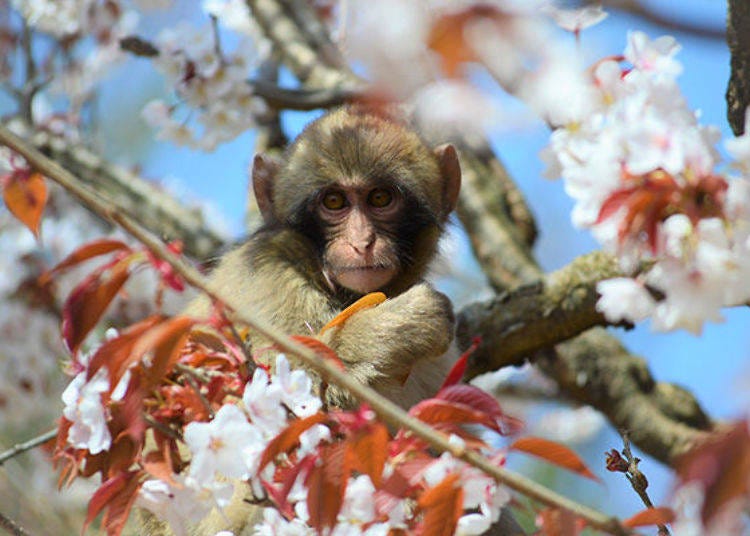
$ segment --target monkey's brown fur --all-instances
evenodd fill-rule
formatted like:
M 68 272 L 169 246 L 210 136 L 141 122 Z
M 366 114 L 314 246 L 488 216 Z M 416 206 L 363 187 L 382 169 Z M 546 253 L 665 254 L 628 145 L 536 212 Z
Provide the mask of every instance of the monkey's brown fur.
M 249 313 L 261 316 L 288 334 L 316 334 L 331 318 L 362 295 L 337 283 L 336 270 L 327 266 L 333 244 L 361 231 L 329 224 L 318 214 L 339 213 L 319 208 L 321 193 L 334 189 L 352 196 L 383 188 L 400 203 L 392 216 L 367 221 L 369 238 L 384 251 L 382 265 L 397 266 L 397 274 L 383 286 L 368 291 L 381 290 L 390 298 L 377 307 L 357 312 L 340 327 L 327 331 L 322 339 L 337 352 L 354 379 L 371 386 L 404 408 L 435 394 L 457 354 L 449 351 L 454 335 L 454 318 L 449 300 L 422 280 L 433 257 L 447 217 L 455 206 L 461 177 L 455 150 L 449 145 L 432 150 L 399 119 L 360 106 L 338 109 L 311 123 L 287 150 L 282 163 L 257 155 L 253 169 L 254 188 L 265 225 L 244 244 L 224 257 L 211 276 L 221 291 L 241 297 Z M 221 530 L 232 530 L 236 536 L 251 534 L 253 525 L 260 521 L 260 509 L 243 502 L 243 493 L 237 493 L 234 502 L 221 514 L 215 512 L 194 529 L 194 534 L 212 535 Z M 356 402 L 343 390 L 331 385 L 327 391 L 328 403 L 349 408 Z M 167 527 L 148 516 L 141 534 L 169 534 Z M 188 312 L 203 317 L 210 311 L 206 299 L 201 298 L 190 306 Z M 265 347 L 268 343 L 250 336 L 253 348 Z M 355 246 L 349 257 L 356 259 L 359 251 Z

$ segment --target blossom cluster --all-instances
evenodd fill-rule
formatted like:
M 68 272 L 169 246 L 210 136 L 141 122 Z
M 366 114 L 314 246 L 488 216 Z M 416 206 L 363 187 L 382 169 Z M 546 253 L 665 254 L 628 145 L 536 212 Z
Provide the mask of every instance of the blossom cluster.
M 688 106 L 675 80 L 682 68 L 675 56 L 680 47 L 671 36 L 650 40 L 643 32 L 630 32 L 623 56 L 602 60 L 585 73 L 570 74 L 563 85 L 574 88 L 562 114 L 540 105 L 540 111 L 556 128 L 543 155 L 549 166 L 547 174 L 564 178 L 566 191 L 576 202 L 572 217 L 574 224 L 589 229 L 606 250 L 617 254 L 624 272 L 636 275 L 604 281 L 597 287 L 601 297 L 597 307 L 612 321 L 639 321 L 649 317 L 655 330 L 683 328 L 699 334 L 705 321 L 721 320 L 720 308 L 750 300 L 750 184 L 747 177 L 718 173 L 717 130 L 698 124 L 697 116 Z M 748 135 L 726 144 L 741 171 L 747 171 Z
M 211 0 L 204 2 L 204 10 L 242 35 L 236 48 L 230 53 L 220 46 L 218 29 L 197 28 L 185 23 L 163 30 L 156 39 L 158 54 L 153 63 L 164 77 L 167 87 L 174 91 L 178 103 L 169 104 L 162 100 L 153 100 L 144 107 L 142 115 L 151 126 L 159 129 L 158 138 L 194 148 L 209 151 L 214 150 L 219 144 L 233 139 L 254 125 L 256 116 L 264 111 L 263 102 L 255 97 L 247 78 L 251 69 L 264 55 L 262 51 L 257 51 L 253 44 L 258 33 L 251 21 L 245 4 L 237 1 L 225 2 Z
M 54 53 L 61 52 L 63 48 L 67 51 L 60 60 L 65 66 L 51 80 L 49 86 L 50 93 L 67 97 L 71 104 L 68 114 L 71 120 L 75 121 L 83 106 L 93 95 L 101 81 L 112 72 L 113 67 L 122 63 L 126 56 L 120 49 L 120 39 L 132 33 L 139 21 L 139 14 L 120 0 L 12 0 L 11 4 L 21 15 L 31 28 L 54 38 L 65 45 L 58 50 L 54 49 Z M 70 54 L 77 47 L 85 50 L 84 54 Z M 46 61 L 55 61 L 51 56 Z

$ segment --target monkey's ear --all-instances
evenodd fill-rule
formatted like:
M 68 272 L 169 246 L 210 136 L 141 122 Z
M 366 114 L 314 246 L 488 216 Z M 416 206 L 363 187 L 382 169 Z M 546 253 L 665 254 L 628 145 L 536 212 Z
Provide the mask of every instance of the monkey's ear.
M 276 177 L 281 166 L 281 162 L 277 159 L 268 155 L 262 154 L 257 154 L 254 159 L 252 169 L 252 177 L 254 194 L 263 219 L 266 224 L 270 224 L 276 221 L 276 217 L 273 208 L 273 187 Z
M 437 146 L 434 151 L 438 159 L 441 175 L 443 179 L 443 197 L 442 197 L 444 212 L 443 217 L 447 218 L 450 213 L 455 209 L 458 199 L 461 183 L 461 171 L 457 153 L 453 145 L 449 144 Z

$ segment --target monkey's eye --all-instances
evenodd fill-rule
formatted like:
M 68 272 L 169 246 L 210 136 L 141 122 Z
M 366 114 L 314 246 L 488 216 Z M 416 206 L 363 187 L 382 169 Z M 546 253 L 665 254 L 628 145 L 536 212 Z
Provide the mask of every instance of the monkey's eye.
M 344 195 L 340 192 L 327 192 L 322 199 L 322 203 L 325 208 L 331 210 L 339 210 L 343 208 L 346 204 L 346 199 Z
M 376 208 L 383 208 L 387 206 L 391 203 L 393 198 L 392 193 L 388 190 L 379 188 L 371 191 L 368 197 L 368 203 L 372 206 Z

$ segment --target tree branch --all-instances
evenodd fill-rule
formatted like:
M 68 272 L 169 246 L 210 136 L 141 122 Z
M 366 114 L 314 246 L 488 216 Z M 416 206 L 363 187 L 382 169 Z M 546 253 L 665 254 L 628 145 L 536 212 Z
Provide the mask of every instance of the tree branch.
M 510 365 L 520 365 L 534 352 L 567 340 L 594 326 L 609 324 L 595 308 L 598 297 L 596 286 L 600 280 L 622 276 L 615 258 L 602 253 L 596 252 L 579 258 L 564 268 L 547 276 L 538 282 L 519 286 L 488 301 L 469 305 L 461 310 L 457 330 L 457 337 L 460 348 L 468 347 L 476 334 L 481 334 L 482 342 L 472 355 L 466 375 L 467 380 L 483 373 Z
M 745 122 L 745 110 L 750 104 L 750 3 L 740 0 L 728 0 L 727 32 L 726 36 L 731 55 L 731 71 L 726 94 L 728 122 L 736 136 L 744 134 Z
M 0 454 L 0 466 L 10 459 L 22 453 L 32 449 L 56 437 L 57 433 L 57 429 L 54 429 L 22 443 L 14 445 L 13 447 L 1 453 Z

